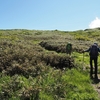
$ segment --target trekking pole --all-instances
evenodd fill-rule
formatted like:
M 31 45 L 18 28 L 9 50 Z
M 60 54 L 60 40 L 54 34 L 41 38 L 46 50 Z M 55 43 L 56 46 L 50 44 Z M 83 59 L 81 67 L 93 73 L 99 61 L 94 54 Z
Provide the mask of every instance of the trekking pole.
M 85 70 L 84 63 L 84 51 L 83 54 L 83 65 L 82 63 L 83 70 Z

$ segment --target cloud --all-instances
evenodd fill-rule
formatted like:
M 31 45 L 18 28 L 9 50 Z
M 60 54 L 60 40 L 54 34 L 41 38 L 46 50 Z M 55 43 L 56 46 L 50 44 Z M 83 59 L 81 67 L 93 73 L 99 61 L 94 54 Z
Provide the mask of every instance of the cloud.
M 97 16 L 95 19 L 96 20 L 94 20 L 90 23 L 89 28 L 96 28 L 100 27 L 100 20 Z

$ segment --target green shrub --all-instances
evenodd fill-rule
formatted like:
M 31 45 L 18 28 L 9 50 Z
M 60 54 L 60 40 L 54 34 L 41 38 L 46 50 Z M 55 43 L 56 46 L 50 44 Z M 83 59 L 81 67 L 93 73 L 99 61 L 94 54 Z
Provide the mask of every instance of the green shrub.
M 5 100 L 58 100 L 98 100 L 97 95 L 97 94 L 91 85 L 91 82 L 89 78 L 89 74 L 87 70 L 83 71 L 82 60 L 82 54 L 77 53 L 82 51 L 82 49 L 86 48 L 90 45 L 92 41 L 87 41 L 89 40 L 84 38 L 85 34 L 89 39 L 90 35 L 86 33 L 85 32 L 85 31 L 72 32 L 68 32 L 64 33 L 58 30 L 56 31 L 38 31 L 32 30 L 34 31 L 28 30 L 1 30 L 0 33 L 2 33 L 0 36 L 0 89 L 0 99 Z M 65 49 L 66 43 L 70 40 L 73 45 L 73 50 L 74 52 L 72 53 L 71 57 L 66 54 Z M 87 54 L 85 54 L 86 60 L 84 60 L 85 64 L 86 65 L 87 65 L 89 60 Z M 63 69 L 59 69 L 59 67 L 63 67 Z M 76 34 L 76 40 L 74 37 Z M 90 37 L 94 40 L 95 38 Z M 39 44 L 37 43 L 42 42 Z M 82 33 L 81 35 L 79 34 Z

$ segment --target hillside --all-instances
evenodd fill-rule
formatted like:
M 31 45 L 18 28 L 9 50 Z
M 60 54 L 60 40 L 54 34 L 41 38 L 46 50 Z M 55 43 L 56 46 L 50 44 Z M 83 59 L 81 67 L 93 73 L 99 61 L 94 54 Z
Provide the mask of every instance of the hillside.
M 82 51 L 86 49 L 92 44 L 95 42 L 97 42 L 100 48 L 100 28 L 95 28 L 97 29 L 91 29 L 72 31 L 46 30 L 48 31 L 18 29 L 8 30 L 0 30 L 0 99 L 3 100 L 99 100 L 97 91 L 95 91 L 95 90 L 91 84 L 94 83 L 94 87 L 98 88 L 100 83 L 96 83 L 92 80 L 90 80 L 89 75 L 89 58 L 88 53 L 82 54 Z M 71 41 L 73 48 L 73 52 L 71 58 L 70 56 L 66 54 L 66 44 Z M 100 72 L 100 67 L 98 70 L 98 75 Z M 100 62 L 98 62 L 98 66 L 100 66 Z M 84 62 L 83 59 L 83 55 L 84 57 Z M 99 58 L 98 61 L 100 61 Z

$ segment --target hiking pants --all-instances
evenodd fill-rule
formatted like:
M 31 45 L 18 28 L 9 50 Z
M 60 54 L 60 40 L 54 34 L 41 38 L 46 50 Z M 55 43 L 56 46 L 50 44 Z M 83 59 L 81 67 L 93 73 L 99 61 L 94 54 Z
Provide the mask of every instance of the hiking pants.
M 97 78 L 97 69 L 98 71 L 97 67 L 97 63 L 98 57 L 91 57 L 90 55 L 90 78 L 92 76 L 93 72 L 93 64 L 95 69 L 94 75 L 95 73 L 95 78 Z M 94 60 L 94 65 L 93 63 Z

